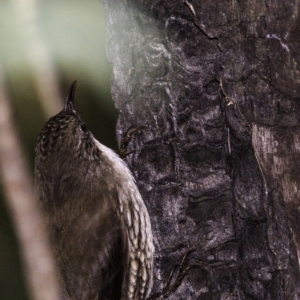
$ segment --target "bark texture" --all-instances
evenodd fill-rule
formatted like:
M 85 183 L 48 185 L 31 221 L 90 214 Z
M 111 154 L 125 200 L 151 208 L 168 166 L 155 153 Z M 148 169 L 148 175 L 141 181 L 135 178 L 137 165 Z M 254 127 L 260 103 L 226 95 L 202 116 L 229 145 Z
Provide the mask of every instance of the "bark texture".
M 188 249 L 195 249 L 184 266 L 194 265 L 180 286 L 168 299 L 296 299 L 300 298 L 298 248 L 300 244 L 299 211 L 300 178 L 299 173 L 300 153 L 300 33 L 299 1 L 259 0 L 250 1 L 172 0 L 103 0 L 106 12 L 108 40 L 107 51 L 113 66 L 112 98 L 120 112 L 117 130 L 118 138 L 133 124 L 147 126 L 134 139 L 128 150 L 136 150 L 126 159 L 136 178 L 150 214 L 156 245 L 154 293 L 159 292 L 175 264 L 179 263 Z

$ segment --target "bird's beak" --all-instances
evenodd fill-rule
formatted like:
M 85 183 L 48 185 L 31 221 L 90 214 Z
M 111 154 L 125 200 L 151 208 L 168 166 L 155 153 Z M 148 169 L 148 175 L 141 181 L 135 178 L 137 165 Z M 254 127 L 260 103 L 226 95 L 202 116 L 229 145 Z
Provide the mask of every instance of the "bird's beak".
M 68 93 L 65 104 L 64 109 L 65 110 L 73 110 L 75 109 L 74 100 L 75 96 L 75 92 L 77 81 L 75 80 L 70 87 Z

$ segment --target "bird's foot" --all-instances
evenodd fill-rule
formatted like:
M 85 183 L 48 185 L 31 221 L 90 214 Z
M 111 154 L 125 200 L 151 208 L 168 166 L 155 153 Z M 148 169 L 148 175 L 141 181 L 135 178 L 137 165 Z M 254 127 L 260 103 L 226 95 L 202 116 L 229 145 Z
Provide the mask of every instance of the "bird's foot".
M 120 148 L 119 153 L 120 157 L 123 159 L 130 154 L 136 151 L 137 150 L 135 150 L 128 152 L 127 153 L 127 149 L 128 145 L 134 136 L 139 130 L 147 128 L 144 126 L 139 126 L 133 125 L 128 128 L 128 129 L 122 136 L 120 144 Z
M 192 249 L 186 253 L 182 259 L 180 264 L 179 265 L 175 265 L 170 274 L 165 285 L 160 293 L 150 296 L 148 300 L 160 300 L 165 299 L 171 295 L 171 294 L 175 293 L 178 288 L 189 271 L 191 269 L 197 267 L 197 268 L 200 266 L 196 265 L 192 265 L 185 268 L 183 267 L 187 259 L 194 250 Z M 174 275 L 176 270 L 179 266 L 179 269 L 177 273 L 177 275 Z

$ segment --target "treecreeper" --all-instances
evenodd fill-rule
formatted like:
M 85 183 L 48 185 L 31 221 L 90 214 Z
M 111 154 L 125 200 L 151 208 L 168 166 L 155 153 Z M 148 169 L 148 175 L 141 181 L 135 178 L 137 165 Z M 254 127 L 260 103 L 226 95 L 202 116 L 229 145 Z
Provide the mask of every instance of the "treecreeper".
M 49 234 L 58 267 L 58 276 L 62 291 L 62 300 L 142 300 L 147 298 L 151 290 L 153 278 L 153 239 L 148 212 L 131 173 L 123 160 L 110 149 L 100 143 L 87 128 L 76 111 L 74 103 L 76 80 L 71 86 L 63 110 L 48 120 L 39 136 L 36 149 L 35 170 L 36 189 L 45 212 Z

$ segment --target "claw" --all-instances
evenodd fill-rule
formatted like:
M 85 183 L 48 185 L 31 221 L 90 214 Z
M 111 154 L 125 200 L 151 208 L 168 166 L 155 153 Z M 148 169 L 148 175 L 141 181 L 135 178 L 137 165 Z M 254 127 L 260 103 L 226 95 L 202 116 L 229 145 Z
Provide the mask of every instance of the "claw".
M 161 293 L 153 295 L 148 299 L 151 300 L 156 300 L 165 299 L 171 295 L 173 293 L 175 293 L 178 288 L 189 271 L 189 270 L 193 268 L 198 268 L 202 266 L 196 265 L 189 266 L 183 270 L 183 266 L 190 254 L 195 251 L 194 249 L 190 249 L 184 256 L 181 261 L 179 265 L 175 265 L 170 274 L 165 285 L 164 286 Z M 174 273 L 176 269 L 179 266 L 179 269 L 178 274 L 175 279 L 175 281 L 173 280 L 174 278 Z M 174 281 L 175 282 L 171 285 L 172 281 Z
M 119 154 L 122 159 L 123 159 L 130 154 L 136 151 L 137 150 L 135 150 L 128 152 L 127 153 L 127 149 L 128 145 L 134 136 L 139 130 L 143 129 L 147 128 L 146 127 L 142 125 L 140 126 L 133 125 L 129 127 L 129 128 L 123 135 L 121 139 L 120 146 Z

